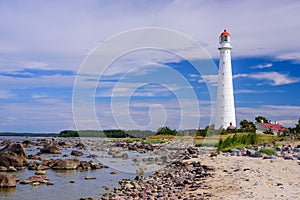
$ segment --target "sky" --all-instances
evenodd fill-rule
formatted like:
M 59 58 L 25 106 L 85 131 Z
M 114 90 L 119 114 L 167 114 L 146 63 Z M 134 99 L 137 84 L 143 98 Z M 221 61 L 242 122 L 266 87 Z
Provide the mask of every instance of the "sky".
M 219 36 L 225 27 L 230 32 L 233 48 L 231 53 L 237 125 L 243 118 L 253 122 L 256 116 L 261 115 L 288 127 L 294 127 L 300 116 L 300 44 L 299 40 L 300 30 L 300 2 L 296 0 L 279 1 L 273 0 L 260 1 L 256 0 L 250 1 L 175 1 L 162 0 L 146 1 L 67 0 L 61 1 L 21 1 L 0 1 L 0 132 L 57 132 L 67 129 L 109 129 L 113 128 L 132 129 L 147 129 L 156 130 L 163 125 L 178 129 L 193 129 L 199 127 L 203 128 L 210 123 L 212 106 L 217 83 L 217 70 L 219 54 L 218 47 Z

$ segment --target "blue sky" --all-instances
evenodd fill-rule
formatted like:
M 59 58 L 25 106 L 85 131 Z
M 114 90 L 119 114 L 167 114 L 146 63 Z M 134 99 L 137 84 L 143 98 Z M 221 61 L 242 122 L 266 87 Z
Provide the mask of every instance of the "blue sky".
M 300 80 L 300 47 L 299 43 L 300 27 L 299 13 L 300 5 L 299 1 L 193 1 L 54 1 L 12 1 L 0 1 L 0 131 L 33 132 L 56 132 L 66 129 L 75 129 L 77 124 L 73 117 L 74 104 L 72 102 L 74 83 L 83 64 L 90 55 L 106 41 L 125 31 L 147 27 L 155 27 L 173 30 L 194 40 L 206 51 L 209 58 L 218 66 L 218 37 L 225 27 L 230 32 L 233 46 L 232 53 L 233 79 L 234 86 L 237 123 L 243 119 L 254 121 L 255 116 L 263 115 L 288 127 L 294 125 L 300 116 L 300 96 L 299 92 Z M 204 127 L 210 122 L 211 110 L 211 100 L 208 87 L 214 90 L 217 79 L 215 74 L 200 74 L 189 61 L 199 61 L 204 58 L 189 49 L 191 56 L 187 59 L 163 50 L 153 49 L 141 49 L 122 55 L 111 63 L 101 77 L 97 76 L 100 68 L 95 67 L 95 74 L 88 74 L 84 79 L 86 86 L 97 83 L 93 96 L 97 126 L 92 119 L 84 119 L 79 128 L 92 129 L 103 128 L 150 129 L 155 130 L 164 124 L 177 129 Z M 83 102 L 79 109 L 82 117 L 86 116 L 85 109 L 91 105 Z M 129 111 L 132 123 L 126 124 L 126 118 Z M 108 55 L 116 49 L 107 49 Z M 126 42 L 135 43 L 137 39 Z M 123 42 L 120 46 L 127 45 Z

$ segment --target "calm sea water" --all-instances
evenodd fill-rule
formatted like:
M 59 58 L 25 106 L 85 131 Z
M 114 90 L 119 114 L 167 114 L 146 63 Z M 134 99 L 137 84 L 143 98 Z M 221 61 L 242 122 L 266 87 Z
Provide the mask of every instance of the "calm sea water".
M 18 183 L 16 188 L 10 189 L 0 189 L 0 200 L 12 200 L 16 199 L 29 200 L 41 199 L 46 200 L 54 200 L 79 199 L 83 197 L 87 198 L 88 197 L 99 198 L 104 193 L 108 191 L 102 186 L 107 186 L 112 190 L 114 187 L 119 186 L 118 181 L 124 178 L 132 179 L 137 175 L 134 173 L 138 166 L 134 166 L 132 159 L 124 160 L 121 159 L 113 160 L 108 156 L 106 152 L 90 152 L 86 150 L 82 150 L 85 154 L 84 156 L 76 157 L 80 160 L 84 160 L 88 161 L 92 160 L 95 162 L 101 162 L 111 167 L 95 170 L 84 171 L 68 170 L 63 171 L 47 170 L 47 175 L 51 183 L 55 185 L 47 185 L 41 184 L 40 186 L 24 185 Z M 23 180 L 34 175 L 35 171 L 25 169 L 20 171 L 11 173 L 21 180 Z M 46 155 L 42 154 L 42 157 L 55 158 L 61 158 L 65 154 L 69 156 L 64 158 L 73 158 L 70 154 L 73 149 L 69 148 L 64 148 L 61 155 Z M 39 138 L 8 137 L 1 137 L 0 141 L 9 139 L 13 141 L 35 140 Z M 27 154 L 34 154 L 39 151 L 36 146 L 31 148 L 26 148 Z M 92 153 L 96 153 L 103 156 L 96 158 L 87 158 L 85 157 Z M 147 154 L 141 155 L 137 155 L 138 153 L 127 152 L 130 157 L 140 156 L 143 157 L 147 157 Z M 85 180 L 85 177 L 96 177 L 96 180 Z M 109 174 L 113 171 L 117 171 L 117 174 Z M 69 183 L 72 179 L 76 183 Z

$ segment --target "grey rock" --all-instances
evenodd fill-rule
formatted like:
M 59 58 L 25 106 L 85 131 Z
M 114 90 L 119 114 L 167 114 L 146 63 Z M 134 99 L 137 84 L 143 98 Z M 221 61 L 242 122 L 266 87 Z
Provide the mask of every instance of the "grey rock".
M 239 151 L 241 150 L 237 149 L 234 148 L 229 151 L 232 153 L 236 153 L 241 152 Z
M 72 170 L 77 169 L 80 163 L 77 159 L 67 159 L 65 160 L 59 160 L 51 167 L 52 169 L 63 170 Z
M 78 156 L 82 156 L 85 154 L 83 152 L 75 150 L 72 150 L 71 155 Z
M 61 154 L 61 147 L 60 149 L 59 145 L 48 145 L 43 148 L 41 149 L 40 150 L 41 153 L 54 154 Z
M 263 159 L 277 159 L 277 156 L 273 155 L 269 155 L 271 156 L 264 156 Z

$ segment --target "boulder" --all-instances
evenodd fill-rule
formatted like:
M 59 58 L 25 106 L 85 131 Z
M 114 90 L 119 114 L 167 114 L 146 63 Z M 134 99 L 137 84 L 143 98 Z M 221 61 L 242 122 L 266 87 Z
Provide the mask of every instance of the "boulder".
M 257 153 L 256 151 L 252 157 L 257 158 L 263 157 L 263 154 L 261 152 L 257 151 Z
M 102 167 L 102 165 L 94 162 L 89 162 L 91 169 L 101 169 Z
M 27 166 L 28 168 L 28 170 L 37 170 L 38 167 L 40 163 L 36 161 L 32 161 L 30 162 L 29 162 Z
M 235 148 L 234 148 L 229 151 L 232 153 L 236 153 L 240 152 L 240 150 Z
M 122 159 L 125 160 L 129 158 L 128 154 L 127 153 L 123 153 L 122 155 Z
M 39 170 L 35 172 L 35 175 L 46 175 L 46 171 L 42 170 Z
M 37 183 L 43 183 L 48 184 L 49 182 L 48 180 L 50 179 L 46 176 L 42 175 L 36 175 L 34 176 L 30 176 L 28 179 L 24 180 L 21 181 L 20 184 L 24 184 Z
M 284 159 L 287 160 L 294 160 L 293 156 L 291 155 L 284 155 Z
M 68 148 L 71 146 L 64 141 L 60 141 L 59 140 L 58 145 L 64 148 Z
M 29 140 L 26 140 L 22 142 L 25 147 L 28 148 L 34 146 L 33 142 Z
M 13 166 L 9 166 L 7 170 L 9 172 L 16 172 L 18 170 Z
M 74 146 L 77 148 L 81 148 L 81 149 L 85 148 L 85 145 L 81 142 L 78 143 Z
M 78 156 L 83 156 L 84 155 L 83 152 L 75 150 L 72 150 L 71 155 Z
M 277 159 L 277 156 L 273 155 L 267 155 L 269 156 L 264 156 L 263 159 Z
M 41 157 L 37 154 L 33 155 L 28 155 L 28 158 L 34 160 L 39 160 L 40 158 Z
M 86 170 L 91 169 L 90 164 L 89 162 L 85 161 L 80 161 L 80 163 L 78 167 L 80 167 L 81 170 Z
M 9 166 L 20 167 L 21 167 L 27 164 L 27 155 L 25 150 L 22 144 L 18 143 L 11 143 L 7 145 L 0 151 L 0 166 L 4 166 L 8 168 Z
M 119 152 L 114 152 L 112 155 L 113 158 L 122 158 L 122 154 Z
M 58 145 L 54 144 L 55 145 L 48 145 L 41 149 L 40 150 L 41 153 L 56 154 L 61 154 L 61 149 Z
M 300 153 L 300 148 L 295 148 L 292 150 L 296 153 Z
M 52 169 L 63 170 L 72 170 L 77 169 L 80 163 L 77 159 L 67 159 L 65 160 L 59 160 L 51 167 Z
M 43 165 L 39 165 L 37 168 L 37 170 L 47 170 L 51 167 Z
M 0 171 L 5 172 L 3 171 L 7 171 L 8 168 L 3 166 L 0 166 Z
M 16 181 L 14 176 L 10 174 L 4 173 L 0 173 L 0 188 L 5 187 L 16 187 Z
M 29 176 L 31 177 L 27 178 L 33 182 L 37 182 L 44 183 L 44 182 L 49 180 L 50 179 L 46 176 L 42 175 L 36 175 L 32 176 Z

